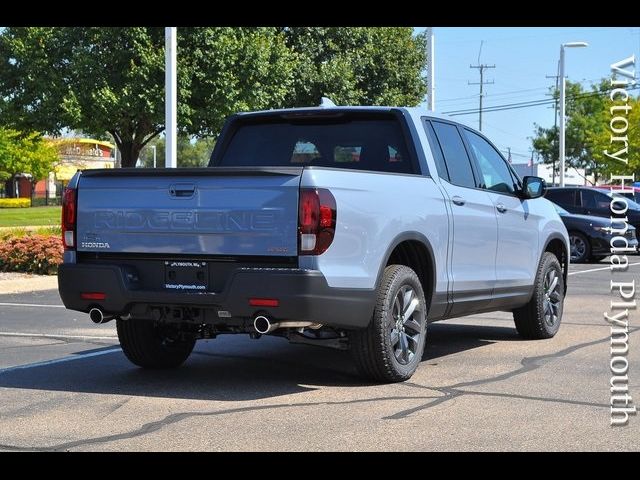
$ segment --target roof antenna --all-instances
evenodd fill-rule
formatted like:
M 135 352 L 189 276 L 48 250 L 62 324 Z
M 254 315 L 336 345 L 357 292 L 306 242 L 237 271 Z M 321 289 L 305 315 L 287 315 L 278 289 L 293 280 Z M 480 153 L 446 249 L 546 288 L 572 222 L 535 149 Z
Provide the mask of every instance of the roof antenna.
M 321 100 L 319 107 L 326 108 L 336 107 L 336 105 L 332 100 L 327 97 L 322 97 Z

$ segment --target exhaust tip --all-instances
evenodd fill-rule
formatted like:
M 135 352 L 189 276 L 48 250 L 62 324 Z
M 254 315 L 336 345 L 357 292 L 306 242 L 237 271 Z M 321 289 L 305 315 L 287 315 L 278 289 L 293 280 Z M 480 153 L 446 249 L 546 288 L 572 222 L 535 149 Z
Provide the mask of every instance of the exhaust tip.
M 271 329 L 272 325 L 268 318 L 262 315 L 255 317 L 254 322 L 254 328 L 258 333 L 263 334 L 268 333 Z
M 90 318 L 94 323 L 99 324 L 103 323 L 105 318 L 103 313 L 100 309 L 96 308 L 92 308 L 89 312 L 89 313 Z

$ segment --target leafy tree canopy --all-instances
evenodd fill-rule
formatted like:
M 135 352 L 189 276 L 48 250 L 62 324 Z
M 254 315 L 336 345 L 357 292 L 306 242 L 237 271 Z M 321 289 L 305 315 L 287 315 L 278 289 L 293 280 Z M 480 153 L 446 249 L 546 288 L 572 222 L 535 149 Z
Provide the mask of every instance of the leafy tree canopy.
M 339 104 L 358 104 L 417 105 L 427 90 L 421 73 L 426 62 L 424 36 L 414 36 L 411 28 L 270 27 L 252 28 L 208 27 L 178 29 L 178 121 L 180 130 L 184 135 L 217 137 L 225 117 L 237 111 L 315 105 L 324 94 Z M 0 117 L 5 125 L 27 131 L 38 131 L 56 135 L 64 129 L 76 129 L 98 138 L 110 133 L 121 152 L 123 166 L 134 166 L 144 146 L 164 130 L 164 29 L 160 27 L 139 27 L 133 28 L 9 27 L 0 32 Z
M 17 174 L 24 173 L 32 175 L 33 180 L 39 180 L 45 178 L 52 169 L 54 164 L 58 159 L 57 150 L 37 133 L 23 134 L 15 130 L 0 128 L 0 180 L 5 181 L 11 179 Z
M 608 80 L 604 80 L 586 90 L 578 83 L 567 82 L 566 107 L 566 163 L 573 167 L 590 169 L 597 179 L 608 176 L 612 173 L 623 174 L 640 174 L 640 152 L 632 146 L 640 144 L 640 105 L 637 97 L 630 97 L 628 103 L 631 108 L 628 113 L 617 112 L 612 115 L 611 108 L 621 102 L 610 100 L 609 93 L 612 88 Z M 628 138 L 629 144 L 628 165 L 609 158 L 603 152 L 608 149 L 610 153 L 615 146 L 611 144 L 611 134 L 610 123 L 612 116 L 623 115 L 629 122 Z M 534 150 L 539 152 L 545 163 L 551 163 L 558 160 L 559 127 L 544 128 L 536 124 L 534 137 L 532 141 Z M 558 99 L 558 91 L 552 88 L 552 94 Z
M 426 83 L 422 73 L 426 66 L 426 37 L 422 35 L 415 36 L 411 27 L 288 27 L 282 29 L 288 45 L 298 56 L 294 79 L 294 87 L 287 99 L 288 106 L 306 106 L 317 105 L 321 96 L 327 96 L 339 105 L 376 105 L 415 106 L 422 101 L 426 93 Z

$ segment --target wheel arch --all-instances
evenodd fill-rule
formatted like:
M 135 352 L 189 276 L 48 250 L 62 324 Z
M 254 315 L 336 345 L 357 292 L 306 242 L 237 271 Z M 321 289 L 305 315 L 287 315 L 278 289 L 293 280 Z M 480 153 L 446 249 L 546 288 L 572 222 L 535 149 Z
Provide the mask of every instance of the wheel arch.
M 567 290 L 567 285 L 569 261 L 569 254 L 565 237 L 558 233 L 554 233 L 547 238 L 544 244 L 544 247 L 541 252 L 539 262 L 542 261 L 542 256 L 547 252 L 553 253 L 558 259 L 561 265 L 563 274 L 564 287 L 565 295 Z
M 434 298 L 436 282 L 436 267 L 435 258 L 431 244 L 425 235 L 418 232 L 413 231 L 411 232 L 405 232 L 396 236 L 387 249 L 378 270 L 375 286 L 377 290 L 381 282 L 384 270 L 391 262 L 408 266 L 414 270 L 421 282 L 427 303 L 427 309 L 431 306 Z

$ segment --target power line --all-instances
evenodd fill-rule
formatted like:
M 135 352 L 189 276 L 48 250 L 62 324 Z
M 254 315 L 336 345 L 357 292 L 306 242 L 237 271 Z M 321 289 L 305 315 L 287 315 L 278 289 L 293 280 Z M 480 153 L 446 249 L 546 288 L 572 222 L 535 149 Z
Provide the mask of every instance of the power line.
M 541 86 L 543 87 L 539 87 L 524 89 L 516 90 L 486 94 L 485 97 L 498 97 L 515 95 L 523 93 L 536 91 L 541 90 L 546 90 L 550 87 L 546 86 Z M 476 94 L 467 96 L 450 98 L 441 100 L 439 100 L 439 103 L 458 103 L 464 100 L 474 99 L 479 96 Z M 575 83 L 584 84 L 588 82 L 593 82 L 602 79 L 600 78 L 595 78 L 591 79 L 584 79 L 578 82 L 573 82 Z M 556 76 L 546 76 L 546 78 L 553 78 Z M 464 103 L 470 103 L 468 102 L 461 102 Z
M 531 107 L 554 104 L 555 99 L 540 99 L 528 101 L 512 103 L 500 105 L 494 105 L 484 108 L 482 112 L 489 112 Z M 443 114 L 447 114 L 451 116 L 464 115 L 468 115 L 478 113 L 479 109 L 465 109 L 442 112 Z M 583 93 L 567 97 L 567 100 L 572 99 L 577 99 L 600 95 L 609 93 L 612 90 L 603 90 L 605 91 Z M 640 85 L 635 87 L 627 88 L 627 91 L 640 89 Z

